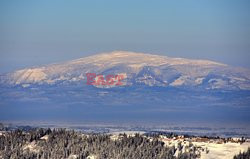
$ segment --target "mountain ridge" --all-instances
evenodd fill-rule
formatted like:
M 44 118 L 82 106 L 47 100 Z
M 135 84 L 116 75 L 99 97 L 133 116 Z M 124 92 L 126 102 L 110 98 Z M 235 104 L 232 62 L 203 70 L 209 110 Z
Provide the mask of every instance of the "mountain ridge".
M 161 86 L 165 87 L 170 86 L 174 87 L 187 86 L 196 87 L 201 85 L 206 89 L 235 89 L 250 90 L 250 71 L 243 68 L 232 67 L 228 65 L 208 60 L 197 60 L 181 58 L 176 58 L 145 53 L 139 53 L 124 51 L 114 51 L 109 53 L 103 53 L 90 56 L 73 60 L 60 63 L 49 64 L 44 66 L 27 68 L 8 73 L 1 76 L 0 80 L 2 84 L 13 85 L 22 85 L 25 87 L 31 84 L 48 84 L 52 85 L 58 83 L 74 83 L 86 81 L 86 73 L 93 73 L 106 75 L 109 74 L 125 74 L 126 78 L 125 81 L 125 85 L 130 86 L 140 84 L 151 86 Z

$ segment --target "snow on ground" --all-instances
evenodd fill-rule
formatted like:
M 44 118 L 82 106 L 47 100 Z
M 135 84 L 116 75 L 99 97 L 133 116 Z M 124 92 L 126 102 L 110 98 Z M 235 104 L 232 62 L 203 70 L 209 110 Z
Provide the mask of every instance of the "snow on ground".
M 32 141 L 32 142 L 28 144 L 23 147 L 23 150 L 28 150 L 29 148 L 29 151 L 37 153 L 39 152 L 39 147 L 37 146 L 35 141 Z
M 72 155 L 69 155 L 68 159 L 77 159 L 79 157 L 76 155 L 70 154 Z
M 109 133 L 111 136 L 110 135 L 110 139 L 114 141 L 119 139 L 119 135 L 122 134 L 124 134 L 124 132 L 127 136 L 134 137 L 136 133 L 137 134 L 143 134 L 146 132 L 142 131 L 118 131 L 117 132 L 113 132 Z
M 236 155 L 240 153 L 238 152 L 242 152 L 247 151 L 248 147 L 250 147 L 250 142 L 246 142 L 242 144 L 238 143 L 229 142 L 220 144 L 216 143 L 197 142 L 196 142 L 193 142 L 194 145 L 203 147 L 204 149 L 206 146 L 209 152 L 208 153 L 204 152 L 201 152 L 201 159 L 231 159 Z
M 170 84 L 170 86 L 180 86 L 184 84 L 187 78 L 187 76 L 182 76 L 180 77 Z
M 22 83 L 25 82 L 39 82 L 45 79 L 47 75 L 43 72 L 43 68 L 35 68 L 33 69 L 25 69 L 17 71 L 13 74 L 13 79 L 16 84 Z
M 96 159 L 96 156 L 92 155 L 91 155 L 86 158 L 88 159 Z
M 213 84 L 211 88 L 214 89 L 222 88 L 227 85 L 229 84 L 225 81 L 221 79 L 211 79 L 207 82 L 209 83 L 213 83 Z
M 181 137 L 175 138 L 177 137 L 172 138 L 168 138 L 163 136 L 160 136 L 160 140 L 164 142 L 166 147 L 167 146 L 174 146 L 176 149 L 178 145 L 182 145 L 183 148 L 181 150 L 177 150 L 175 156 L 177 156 L 180 151 L 184 153 L 185 152 L 189 152 L 192 148 L 196 147 L 198 149 L 200 156 L 201 159 L 233 159 L 233 157 L 241 152 L 247 151 L 248 147 L 250 147 L 250 142 L 247 141 L 243 143 L 241 143 L 236 139 L 232 141 L 226 142 L 225 143 L 221 140 L 215 140 L 211 139 L 199 138 L 189 139 Z M 194 141 L 192 140 L 196 140 L 196 141 Z M 197 141 L 197 140 L 201 140 L 199 141 Z
M 45 135 L 39 139 L 46 140 L 47 141 L 49 136 L 48 135 Z

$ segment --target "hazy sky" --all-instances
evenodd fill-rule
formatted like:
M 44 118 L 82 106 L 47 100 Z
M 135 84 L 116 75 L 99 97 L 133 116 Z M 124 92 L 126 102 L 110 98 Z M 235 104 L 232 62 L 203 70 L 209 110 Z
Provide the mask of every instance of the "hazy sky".
M 120 50 L 147 52 L 176 57 L 180 57 L 209 59 L 237 66 L 250 67 L 250 0 L 174 0 L 170 1 L 164 0 L 101 0 L 97 1 L 93 0 L 40 0 L 0 0 L 0 73 L 14 70 L 20 68 L 69 60 L 101 52 Z

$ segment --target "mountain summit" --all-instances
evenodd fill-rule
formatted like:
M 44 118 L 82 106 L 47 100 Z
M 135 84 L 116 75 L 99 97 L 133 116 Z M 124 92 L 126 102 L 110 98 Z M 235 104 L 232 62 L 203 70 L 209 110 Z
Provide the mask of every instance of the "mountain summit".
M 123 51 L 114 51 L 110 53 L 103 53 L 70 61 L 56 64 L 52 64 L 39 67 L 28 68 L 5 74 L 0 77 L 1 84 L 13 86 L 20 85 L 24 87 L 28 87 L 33 84 L 44 85 L 42 84 L 53 85 L 58 84 L 67 85 L 82 82 L 86 83 L 86 73 L 93 73 L 106 75 L 111 74 L 123 74 L 125 78 L 124 82 L 126 86 L 141 85 L 150 86 L 173 87 L 184 87 L 210 89 L 242 90 L 250 90 L 250 71 L 246 69 L 233 67 L 224 64 L 206 60 L 196 60 L 181 58 L 177 58 L 148 54 Z

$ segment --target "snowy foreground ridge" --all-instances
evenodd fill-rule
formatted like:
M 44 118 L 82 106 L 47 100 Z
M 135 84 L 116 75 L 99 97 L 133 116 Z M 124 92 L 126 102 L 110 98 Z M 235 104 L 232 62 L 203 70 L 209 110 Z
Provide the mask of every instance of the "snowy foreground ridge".
M 164 56 L 140 53 L 121 51 L 116 51 L 109 53 L 104 53 L 78 59 L 66 62 L 47 65 L 39 67 L 28 68 L 5 74 L 0 76 L 0 84 L 13 86 L 20 85 L 23 87 L 28 87 L 33 84 L 44 85 L 42 84 L 50 85 L 54 85 L 59 83 L 65 85 L 75 83 L 86 83 L 86 73 L 93 73 L 106 75 L 109 74 L 122 74 L 126 77 L 124 80 L 126 86 L 140 85 L 168 87 L 193 87 L 205 89 L 245 90 L 250 90 L 250 70 L 241 68 L 232 67 L 224 64 L 206 60 L 195 60 L 180 58 L 175 58 Z
M 117 158 L 122 159 L 140 159 L 149 158 L 156 159 L 167 158 L 180 159 L 184 158 L 197 159 L 232 159 L 233 157 L 241 152 L 247 151 L 250 144 L 249 140 L 241 138 L 213 138 L 193 136 L 173 135 L 168 134 L 164 135 L 150 135 L 142 133 L 140 134 L 132 132 L 109 134 L 86 134 L 79 132 L 62 129 L 54 130 L 41 130 L 23 132 L 20 130 L 15 132 L 3 131 L 0 135 L 3 140 L 0 151 L 0 158 L 59 158 L 76 159 L 80 158 L 95 159 Z M 18 133 L 22 135 L 22 137 L 18 136 Z M 19 143 L 15 140 L 17 138 Z M 32 135 L 37 137 L 32 137 Z

